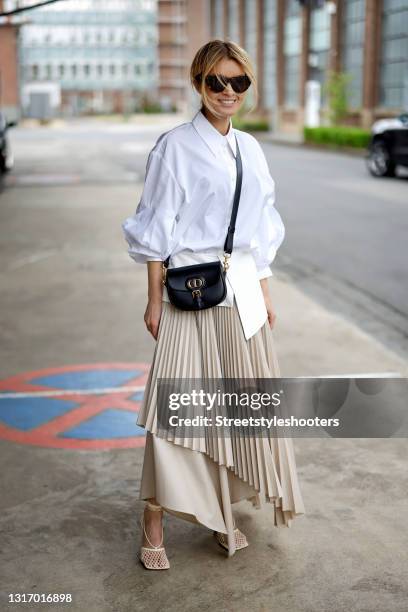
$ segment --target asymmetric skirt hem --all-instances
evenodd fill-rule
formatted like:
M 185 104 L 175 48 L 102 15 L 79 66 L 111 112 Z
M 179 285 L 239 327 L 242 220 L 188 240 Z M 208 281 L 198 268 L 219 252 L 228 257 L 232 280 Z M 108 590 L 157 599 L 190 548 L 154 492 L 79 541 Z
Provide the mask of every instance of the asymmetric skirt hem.
M 171 514 L 228 535 L 229 556 L 235 553 L 233 529 L 232 504 L 247 499 L 258 509 L 265 503 L 271 503 L 273 508 L 273 525 L 290 527 L 293 519 L 306 513 L 298 481 L 292 438 L 263 437 L 243 440 L 232 436 L 228 438 L 172 438 L 161 431 L 157 421 L 157 379 L 232 378 L 271 378 L 280 376 L 272 332 L 268 320 L 249 340 L 245 339 L 235 300 L 233 308 L 217 307 L 200 311 L 181 311 L 168 302 L 164 302 L 154 355 L 137 424 L 147 429 L 146 444 L 139 499 L 153 498 Z

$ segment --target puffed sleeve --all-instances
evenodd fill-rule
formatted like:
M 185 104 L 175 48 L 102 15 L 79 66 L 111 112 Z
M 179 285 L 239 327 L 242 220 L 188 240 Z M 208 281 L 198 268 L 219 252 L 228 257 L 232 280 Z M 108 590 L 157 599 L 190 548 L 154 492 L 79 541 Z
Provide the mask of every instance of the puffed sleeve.
M 263 205 L 257 229 L 251 241 L 251 246 L 258 272 L 258 279 L 266 278 L 273 275 L 270 269 L 270 265 L 273 261 L 285 235 L 285 228 L 279 212 L 275 209 L 275 182 L 270 174 L 267 162 L 259 144 L 259 166 L 261 174 L 263 198 Z
M 165 260 L 172 250 L 174 233 L 179 218 L 179 214 L 184 201 L 184 192 L 177 180 L 169 164 L 161 153 L 153 149 L 150 153 L 147 161 L 145 179 L 142 195 L 134 214 L 126 219 L 122 224 L 124 235 L 129 246 L 128 253 L 137 263 L 145 263 L 149 261 L 160 261 Z

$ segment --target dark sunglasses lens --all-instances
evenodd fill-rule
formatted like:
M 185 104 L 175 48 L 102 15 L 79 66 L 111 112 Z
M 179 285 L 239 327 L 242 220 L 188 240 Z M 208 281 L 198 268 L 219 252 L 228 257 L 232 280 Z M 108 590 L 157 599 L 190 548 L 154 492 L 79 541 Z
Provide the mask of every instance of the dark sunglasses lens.
M 213 91 L 217 93 L 219 93 L 223 91 L 226 86 L 226 83 L 218 78 L 217 75 L 208 75 L 206 78 L 206 83 L 209 88 Z
M 251 83 L 251 81 L 247 75 L 243 75 L 243 76 L 232 77 L 230 81 L 233 89 L 236 93 L 242 93 L 248 89 Z

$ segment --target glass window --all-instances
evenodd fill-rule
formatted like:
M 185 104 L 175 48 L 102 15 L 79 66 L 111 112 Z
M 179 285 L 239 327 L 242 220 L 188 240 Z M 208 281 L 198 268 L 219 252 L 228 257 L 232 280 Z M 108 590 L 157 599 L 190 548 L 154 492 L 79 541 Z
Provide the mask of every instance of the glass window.
M 229 9 L 228 14 L 229 19 L 228 28 L 228 35 L 231 40 L 238 43 L 239 41 L 239 0 L 228 0 L 229 4 L 228 9 Z
M 257 3 L 252 0 L 245 0 L 245 21 L 244 19 L 245 27 L 245 48 L 248 53 L 253 64 L 256 70 L 257 54 Z
M 287 108 L 297 108 L 299 105 L 299 90 L 300 68 L 301 46 L 301 9 L 297 0 L 289 0 L 286 4 L 286 11 L 284 19 L 283 47 L 284 61 L 284 103 Z
M 245 4 L 244 34 L 245 38 L 244 42 L 244 46 L 251 60 L 255 73 L 257 73 L 257 7 L 258 3 L 251 0 L 245 0 Z M 251 107 L 254 103 L 254 91 L 252 87 L 250 87 L 247 94 L 246 100 L 246 104 Z
M 215 28 L 214 37 L 223 39 L 224 35 L 224 17 L 223 0 L 214 0 L 214 26 Z
M 351 76 L 348 88 L 347 101 L 350 108 L 357 109 L 361 107 L 362 103 L 364 47 L 365 7 L 365 0 L 345 0 L 344 3 L 342 25 L 342 37 L 341 41 L 342 49 L 342 70 Z
M 276 0 L 264 0 L 264 14 L 263 18 L 264 30 L 264 55 L 263 59 L 264 65 L 264 79 L 263 83 L 265 108 L 272 109 L 276 104 L 276 9 Z
M 392 109 L 398 112 L 402 110 L 408 110 L 408 6 L 406 0 L 383 0 L 382 13 L 382 22 L 379 89 L 378 102 L 379 106 Z
M 323 107 L 326 103 L 326 97 L 323 89 L 323 85 L 326 80 L 327 68 L 330 45 L 330 15 L 325 5 L 321 7 L 312 9 L 310 17 L 310 28 L 309 55 L 312 59 L 308 67 L 308 79 L 319 82 L 321 86 L 321 103 Z

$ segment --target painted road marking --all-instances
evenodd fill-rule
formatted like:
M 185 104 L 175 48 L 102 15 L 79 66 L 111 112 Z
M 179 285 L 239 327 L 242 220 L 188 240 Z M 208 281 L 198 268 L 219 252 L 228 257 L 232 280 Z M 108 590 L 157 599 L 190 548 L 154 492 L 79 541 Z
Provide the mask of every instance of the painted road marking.
M 93 450 L 107 450 L 117 448 L 131 448 L 145 446 L 145 430 L 136 424 L 137 417 L 148 376 L 150 364 L 142 363 L 102 363 L 100 364 L 85 364 L 44 369 L 20 374 L 0 381 L 0 438 L 18 443 L 54 448 Z
M 59 396 L 77 394 L 83 395 L 84 394 L 91 394 L 120 393 L 132 391 L 137 392 L 143 392 L 145 387 L 135 386 L 125 386 L 127 387 L 112 388 L 112 387 L 92 389 L 64 390 L 41 391 L 33 392 L 20 392 L 0 393 L 0 400 L 9 398 L 36 397 Z

